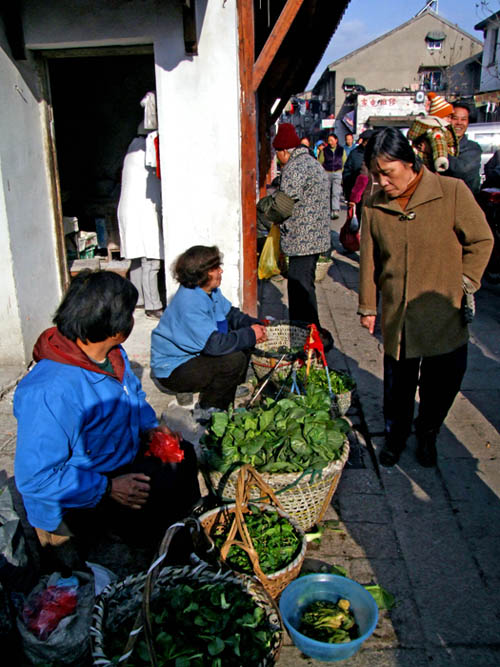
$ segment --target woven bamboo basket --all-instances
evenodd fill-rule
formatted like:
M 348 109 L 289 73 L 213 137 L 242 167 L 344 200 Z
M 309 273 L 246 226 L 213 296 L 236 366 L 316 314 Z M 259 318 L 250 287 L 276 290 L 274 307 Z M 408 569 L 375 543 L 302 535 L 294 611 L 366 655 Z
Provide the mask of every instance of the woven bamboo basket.
M 93 663 L 95 667 L 111 667 L 117 664 L 107 654 L 106 638 L 113 634 L 114 629 L 125 623 L 130 625 L 131 629 L 129 640 L 119 661 L 121 665 L 132 653 L 136 638 L 144 629 L 137 620 L 142 620 L 146 593 L 149 589 L 148 601 L 153 600 L 163 593 L 174 590 L 176 586 L 186 583 L 193 587 L 202 586 L 208 583 L 219 583 L 236 585 L 246 594 L 251 597 L 255 605 L 263 609 L 266 616 L 271 636 L 270 648 L 267 657 L 259 663 L 259 667 L 267 667 L 275 664 L 278 659 L 282 644 L 283 628 L 281 618 L 275 603 L 260 583 L 250 576 L 229 571 L 215 570 L 208 564 L 198 559 L 198 566 L 175 567 L 169 566 L 162 568 L 154 581 L 153 588 L 148 587 L 152 569 L 158 566 L 154 562 L 148 573 L 130 576 L 121 581 L 108 585 L 96 600 L 90 631 Z
M 323 518 L 339 482 L 343 470 L 349 456 L 349 444 L 346 437 L 343 447 L 341 457 L 337 460 L 333 461 L 320 471 L 310 471 L 291 473 L 260 473 L 261 477 L 273 490 L 286 514 L 300 526 L 306 532 Z M 208 472 L 209 479 L 216 493 L 226 501 L 234 500 L 236 496 L 236 490 L 238 470 L 223 474 L 213 470 Z M 253 488 L 250 497 L 255 500 L 260 498 L 258 490 Z
M 277 381 L 284 380 L 294 365 L 298 367 L 305 359 L 305 353 L 295 354 L 289 353 L 292 348 L 303 348 L 309 335 L 307 324 L 299 322 L 281 321 L 275 321 L 267 327 L 267 340 L 256 345 L 251 356 L 252 367 L 258 379 L 262 379 L 271 369 L 278 366 L 272 377 Z M 314 355 L 311 364 L 317 367 L 322 367 L 322 362 Z M 280 360 L 284 353 L 286 353 L 284 359 Z
M 284 512 L 272 489 L 263 481 L 262 477 L 250 466 L 246 463 L 238 472 L 235 503 L 215 508 L 203 514 L 200 518 L 200 522 L 208 537 L 212 539 L 213 531 L 218 527 L 232 523 L 228 538 L 221 549 L 221 558 L 225 560 L 230 548 L 234 544 L 244 549 L 247 553 L 256 576 L 271 597 L 276 598 L 288 584 L 296 578 L 300 572 L 304 560 L 307 547 L 307 541 L 303 530 L 296 521 Z M 244 521 L 244 515 L 249 509 L 248 505 L 252 488 L 257 489 L 260 495 L 266 496 L 273 504 L 251 502 L 263 511 L 273 511 L 289 521 L 301 539 L 301 547 L 299 552 L 287 566 L 271 574 L 263 573 L 260 567 L 259 559 Z
M 333 263 L 330 259 L 330 261 L 317 262 L 316 267 L 315 278 L 315 282 L 319 282 L 323 280 L 327 275 L 330 267 L 331 267 Z

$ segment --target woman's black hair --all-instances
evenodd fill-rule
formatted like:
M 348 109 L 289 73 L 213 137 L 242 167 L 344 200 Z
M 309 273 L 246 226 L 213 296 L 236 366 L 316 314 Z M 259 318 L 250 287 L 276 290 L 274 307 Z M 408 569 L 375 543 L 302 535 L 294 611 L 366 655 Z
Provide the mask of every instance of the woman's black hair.
M 222 264 L 222 256 L 217 246 L 206 246 L 198 245 L 191 247 L 179 256 L 174 263 L 172 269 L 172 273 L 175 279 L 183 286 L 189 288 L 202 287 L 208 282 L 209 278 L 208 272 L 217 268 Z
M 138 297 L 138 291 L 130 281 L 113 272 L 103 271 L 93 272 L 88 269 L 79 273 L 71 282 L 68 290 L 54 316 L 53 321 L 60 333 L 74 342 L 79 338 L 83 343 L 94 342 L 100 342 L 119 333 L 128 336 L 133 328 L 133 313 Z
M 372 164 L 379 156 L 389 160 L 397 160 L 411 164 L 413 171 L 417 174 L 423 165 L 415 153 L 407 138 L 398 129 L 391 127 L 386 127 L 378 130 L 371 136 L 364 150 L 364 160 L 370 169 Z

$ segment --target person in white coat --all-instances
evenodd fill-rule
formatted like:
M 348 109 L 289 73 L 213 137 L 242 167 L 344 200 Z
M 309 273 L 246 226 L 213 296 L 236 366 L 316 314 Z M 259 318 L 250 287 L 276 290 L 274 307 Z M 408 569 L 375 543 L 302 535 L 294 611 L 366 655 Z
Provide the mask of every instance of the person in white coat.
M 146 166 L 146 137 L 148 133 L 141 121 L 138 128 L 138 135 L 129 144 L 123 165 L 120 197 L 117 213 L 120 234 L 121 256 L 131 260 L 130 279 L 139 292 L 138 307 L 144 306 L 147 317 L 160 320 L 163 310 L 158 287 L 158 275 L 163 257 L 163 244 L 161 224 L 161 187 L 154 168 Z

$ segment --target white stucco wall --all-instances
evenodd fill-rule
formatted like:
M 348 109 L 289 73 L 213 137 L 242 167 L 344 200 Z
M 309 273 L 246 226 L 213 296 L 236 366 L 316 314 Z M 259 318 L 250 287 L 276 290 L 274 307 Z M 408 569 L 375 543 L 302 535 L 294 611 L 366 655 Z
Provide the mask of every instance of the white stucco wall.
M 31 72 L 28 64 L 24 64 L 24 72 L 10 59 L 3 36 L 0 33 L 0 128 L 0 254 L 2 269 L 2 295 L 0 299 L 0 363 L 5 364 L 20 362 L 29 363 L 33 344 L 40 332 L 50 324 L 51 317 L 60 298 L 60 282 L 56 262 L 55 236 L 42 129 L 40 103 L 30 87 L 29 79 Z
M 66 48 L 153 43 L 155 56 L 162 181 L 163 216 L 167 291 L 169 298 L 178 286 L 171 280 L 169 268 L 174 258 L 188 247 L 195 244 L 218 245 L 224 254 L 223 291 L 236 306 L 240 303 L 241 285 L 241 216 L 239 99 L 236 3 L 217 0 L 197 0 L 197 26 L 199 34 L 199 56 L 186 56 L 184 50 L 181 3 L 146 1 L 107 0 L 99 2 L 56 0 L 46 3 L 26 0 L 24 12 L 25 41 L 28 47 L 33 49 Z
M 224 274 L 222 288 L 229 299 L 236 305 L 240 303 L 241 207 L 239 154 L 240 142 L 236 11 L 236 3 L 227 3 L 223 10 L 220 2 L 208 2 L 199 44 L 199 55 L 190 59 L 179 59 L 184 50 L 181 33 L 177 31 L 171 40 L 158 40 L 155 45 L 157 88 L 160 113 L 159 120 L 165 243 L 167 263 L 188 247 L 195 244 L 218 245 L 224 254 Z M 170 296 L 176 288 L 167 270 L 167 292 Z

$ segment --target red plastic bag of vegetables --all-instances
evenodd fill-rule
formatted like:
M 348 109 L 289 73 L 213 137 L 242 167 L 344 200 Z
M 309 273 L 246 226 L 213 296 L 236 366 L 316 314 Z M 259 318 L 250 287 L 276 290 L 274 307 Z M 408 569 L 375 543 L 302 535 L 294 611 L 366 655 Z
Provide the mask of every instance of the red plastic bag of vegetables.
M 153 456 L 158 458 L 165 463 L 176 463 L 181 462 L 184 458 L 184 451 L 180 448 L 178 438 L 174 435 L 156 431 L 150 441 L 148 450 L 145 452 L 145 456 Z

